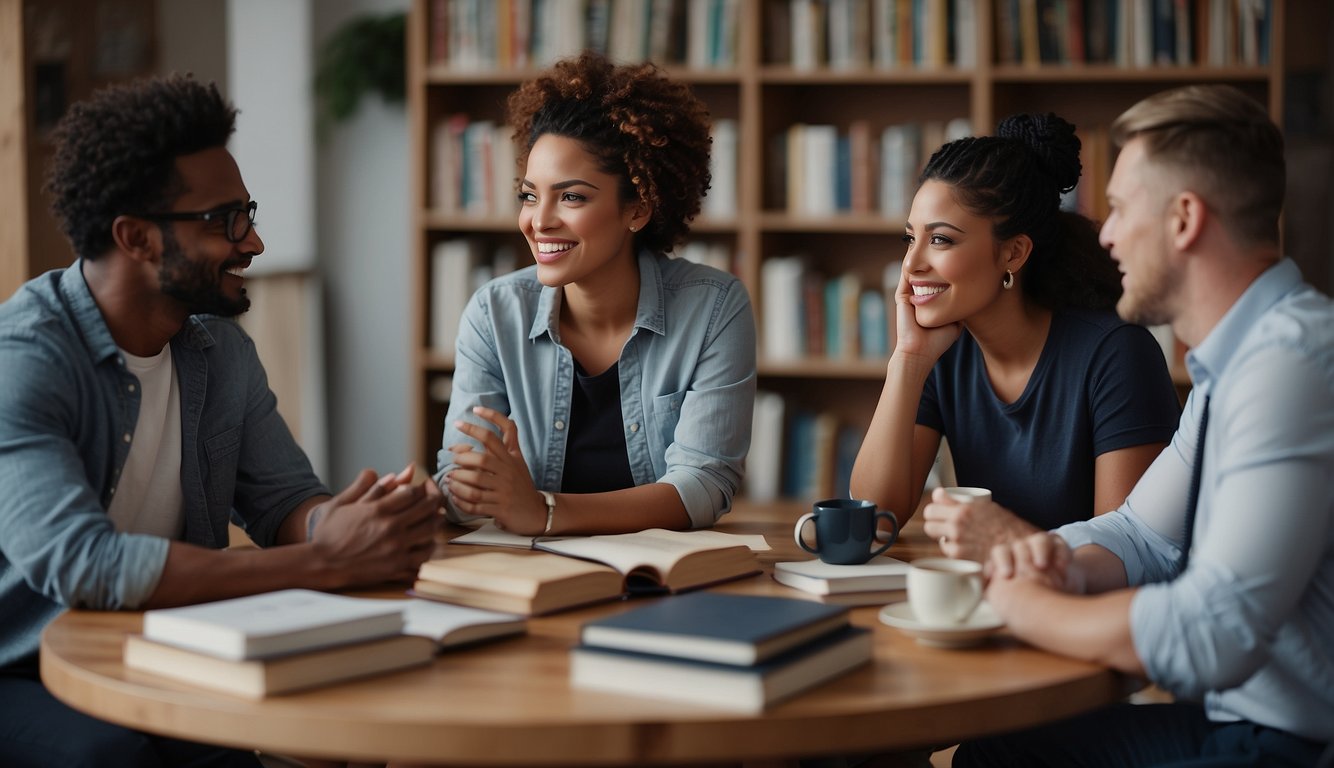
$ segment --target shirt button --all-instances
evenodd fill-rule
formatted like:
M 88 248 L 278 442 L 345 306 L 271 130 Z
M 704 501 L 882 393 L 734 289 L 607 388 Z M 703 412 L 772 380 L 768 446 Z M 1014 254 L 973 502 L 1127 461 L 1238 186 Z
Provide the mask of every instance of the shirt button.
M 129 384 L 127 387 L 128 391 L 132 393 L 136 391 L 136 385 L 134 384 Z
M 556 430 L 563 430 L 565 426 L 564 420 L 556 420 L 553 425 Z
M 630 426 L 630 432 L 634 433 L 638 432 L 639 428 L 639 423 L 632 423 Z
M 127 433 L 123 435 L 123 442 L 128 443 L 130 443 L 132 438 L 131 439 L 131 434 Z

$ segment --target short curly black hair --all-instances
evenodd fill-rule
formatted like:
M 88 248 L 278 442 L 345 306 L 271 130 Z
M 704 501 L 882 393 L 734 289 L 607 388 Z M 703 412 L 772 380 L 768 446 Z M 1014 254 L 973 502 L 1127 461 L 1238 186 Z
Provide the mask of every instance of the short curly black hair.
M 234 130 L 237 110 L 225 100 L 213 82 L 205 85 L 186 75 L 172 75 L 131 81 L 101 89 L 86 100 L 73 104 L 52 133 L 57 147 L 44 186 L 52 201 L 52 211 L 78 256 L 93 260 L 113 247 L 111 224 L 117 215 L 164 210 L 183 192 L 182 185 L 174 164 L 177 157 L 225 145 Z
M 574 139 L 599 160 L 602 171 L 621 177 L 621 197 L 626 202 L 642 201 L 653 208 L 652 220 L 637 234 L 637 246 L 663 254 L 685 239 L 691 221 L 701 211 L 701 201 L 710 184 L 710 118 L 708 110 L 687 85 L 667 78 L 651 63 L 617 66 L 598 53 L 587 53 L 559 62 L 541 75 L 523 84 L 508 100 L 509 122 L 515 128 L 514 139 L 520 148 L 520 168 L 537 139 L 548 134 Z

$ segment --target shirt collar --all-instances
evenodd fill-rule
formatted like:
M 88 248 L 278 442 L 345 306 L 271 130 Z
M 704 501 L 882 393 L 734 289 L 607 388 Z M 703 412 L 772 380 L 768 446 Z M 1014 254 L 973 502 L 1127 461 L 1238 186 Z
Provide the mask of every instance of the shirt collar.
M 82 272 L 83 259 L 79 258 L 61 274 L 59 289 L 71 312 L 84 344 L 93 360 L 97 362 L 119 355 L 119 350 L 99 309 Z M 201 349 L 210 347 L 215 341 L 200 317 L 191 315 L 172 340 L 191 348 Z
M 102 315 L 92 295 L 82 271 L 83 259 L 79 258 L 60 276 L 59 289 L 64 300 L 69 308 L 82 340 L 92 359 L 99 362 L 119 354 L 118 349 Z
M 640 283 L 635 326 L 661 335 L 665 334 L 665 298 L 658 256 L 646 250 L 638 253 Z M 559 311 L 562 292 L 556 287 L 544 286 L 529 335 L 530 340 L 546 334 L 559 344 Z
M 1199 345 L 1187 353 L 1185 362 L 1194 388 L 1207 392 L 1212 382 L 1226 367 L 1257 320 L 1277 302 L 1302 284 L 1302 276 L 1296 264 L 1290 258 L 1283 258 L 1261 274 L 1229 309 Z

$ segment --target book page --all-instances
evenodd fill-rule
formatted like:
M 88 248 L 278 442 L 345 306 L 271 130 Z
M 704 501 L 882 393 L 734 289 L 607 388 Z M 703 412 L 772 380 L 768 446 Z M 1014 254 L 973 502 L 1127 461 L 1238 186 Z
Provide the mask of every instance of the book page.
M 493 521 L 488 521 L 475 530 L 450 540 L 449 544 L 499 546 L 517 548 L 534 548 L 537 543 L 583 539 L 588 537 L 569 536 L 563 537 L 537 537 L 523 536 L 498 529 Z M 651 529 L 634 534 L 612 534 L 616 535 L 633 535 L 650 534 L 655 531 L 671 534 L 686 534 L 692 537 L 692 541 L 703 542 L 713 542 L 720 546 L 743 545 L 754 551 L 768 551 L 772 549 L 763 535 L 755 534 L 733 534 L 709 529 L 686 531 L 668 531 L 664 529 Z
M 652 569 L 660 576 L 669 572 L 681 560 L 694 553 L 743 546 L 729 535 L 710 531 L 673 531 L 662 529 L 649 529 L 636 533 L 539 540 L 533 547 L 546 551 L 604 563 L 625 574 L 635 570 Z
M 439 642 L 447 638 L 451 633 L 468 626 L 487 624 L 506 624 L 524 619 L 519 615 L 419 599 L 404 600 L 404 613 L 405 623 L 402 634 L 423 636 Z

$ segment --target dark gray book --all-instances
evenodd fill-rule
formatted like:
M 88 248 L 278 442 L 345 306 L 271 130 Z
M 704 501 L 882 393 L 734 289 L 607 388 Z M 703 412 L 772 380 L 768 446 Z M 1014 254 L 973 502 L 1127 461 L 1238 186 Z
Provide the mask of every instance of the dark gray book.
M 617 649 L 695 660 L 737 665 L 754 665 L 849 625 L 849 610 L 845 607 L 789 598 L 697 592 L 668 598 L 609 617 L 584 623 L 580 638 L 584 646 Z
M 846 626 L 757 665 L 737 665 L 708 662 L 585 645 L 571 649 L 571 685 L 576 688 L 626 694 L 753 713 L 846 673 L 871 661 L 873 657 L 872 631 L 864 628 Z M 811 602 L 808 606 L 825 607 Z

